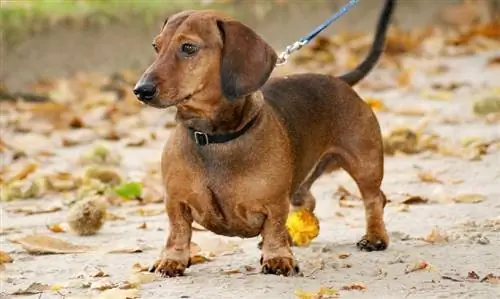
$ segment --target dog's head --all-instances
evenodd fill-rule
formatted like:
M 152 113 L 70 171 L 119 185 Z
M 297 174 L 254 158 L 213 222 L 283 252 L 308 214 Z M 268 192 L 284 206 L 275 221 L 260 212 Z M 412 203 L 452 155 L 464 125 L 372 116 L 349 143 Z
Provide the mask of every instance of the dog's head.
M 156 59 L 141 77 L 134 88 L 134 92 L 139 99 L 147 104 L 159 108 L 164 108 L 185 103 L 189 101 L 199 101 L 219 99 L 223 98 L 233 101 L 258 90 L 268 79 L 275 65 L 277 58 L 275 51 L 260 37 L 252 30 L 240 22 L 214 12 L 204 11 L 186 11 L 174 15 L 166 20 L 160 34 L 153 40 L 153 47 L 157 54 Z

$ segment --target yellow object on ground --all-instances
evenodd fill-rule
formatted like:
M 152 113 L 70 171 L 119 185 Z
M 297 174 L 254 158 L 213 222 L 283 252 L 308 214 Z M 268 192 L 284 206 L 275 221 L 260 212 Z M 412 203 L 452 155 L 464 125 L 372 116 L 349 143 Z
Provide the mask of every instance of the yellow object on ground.
M 320 228 L 318 219 L 313 213 L 304 208 L 302 208 L 291 212 L 288 216 L 286 223 L 287 229 L 292 238 L 295 245 L 300 246 L 305 246 L 309 245 L 312 240 L 318 236 Z

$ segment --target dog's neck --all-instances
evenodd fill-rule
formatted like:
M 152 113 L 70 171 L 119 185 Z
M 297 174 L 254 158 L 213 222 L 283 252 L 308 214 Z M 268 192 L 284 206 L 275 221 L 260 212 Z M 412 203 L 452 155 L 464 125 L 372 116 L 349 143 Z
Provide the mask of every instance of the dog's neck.
M 258 91 L 235 101 L 229 101 L 223 98 L 211 101 L 204 101 L 200 104 L 201 101 L 196 101 L 196 104 L 190 103 L 189 101 L 177 107 L 176 121 L 186 127 L 208 134 L 219 134 L 228 133 L 240 130 L 260 112 L 264 103 L 262 92 Z

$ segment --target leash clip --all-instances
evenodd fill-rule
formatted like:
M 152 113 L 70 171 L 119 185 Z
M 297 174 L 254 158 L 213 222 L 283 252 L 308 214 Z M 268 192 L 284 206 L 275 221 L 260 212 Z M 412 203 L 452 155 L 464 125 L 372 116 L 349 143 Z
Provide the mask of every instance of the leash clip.
M 279 56 L 276 64 L 277 66 L 282 65 L 286 63 L 290 55 L 294 52 L 300 49 L 305 45 L 307 44 L 307 41 L 297 41 L 291 45 L 287 46 L 285 50 Z

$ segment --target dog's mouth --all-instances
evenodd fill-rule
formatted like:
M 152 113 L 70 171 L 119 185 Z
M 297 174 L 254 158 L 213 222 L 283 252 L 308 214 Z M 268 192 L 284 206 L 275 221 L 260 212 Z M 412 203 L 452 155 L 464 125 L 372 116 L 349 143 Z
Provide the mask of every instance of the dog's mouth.
M 142 103 L 159 109 L 165 109 L 170 107 L 175 106 L 181 105 L 187 102 L 196 94 L 197 94 L 197 90 L 179 99 L 171 101 L 169 101 L 166 103 L 160 99 L 156 98 L 157 100 L 148 102 L 144 102 Z

